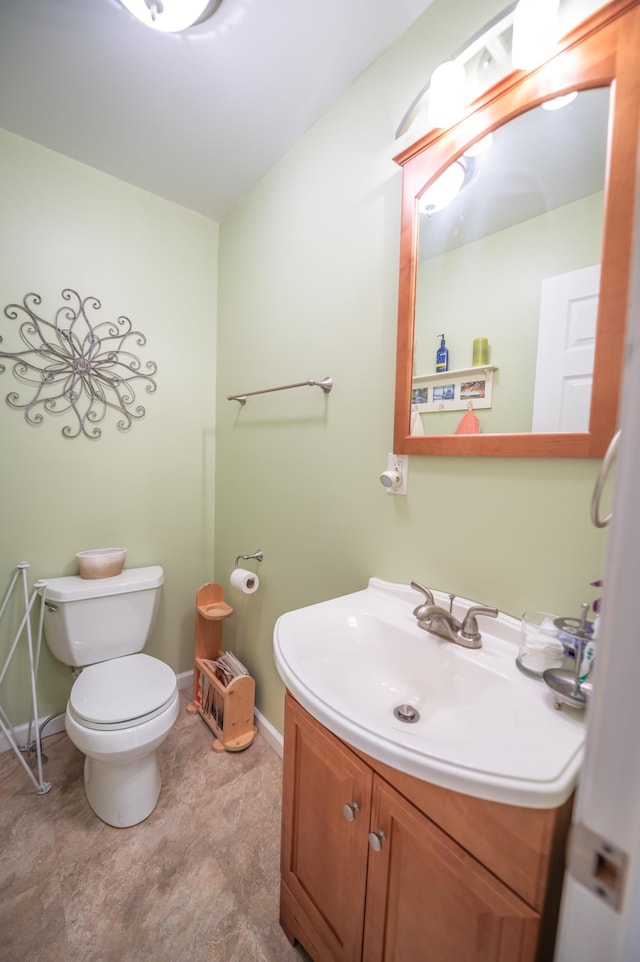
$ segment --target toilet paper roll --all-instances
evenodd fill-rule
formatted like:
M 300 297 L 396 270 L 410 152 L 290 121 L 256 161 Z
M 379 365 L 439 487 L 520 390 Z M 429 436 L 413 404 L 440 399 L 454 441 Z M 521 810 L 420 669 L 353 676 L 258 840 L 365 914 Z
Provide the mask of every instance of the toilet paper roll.
M 257 591 L 259 584 L 259 579 L 257 574 L 242 568 L 236 568 L 231 575 L 230 581 L 231 585 L 246 594 L 251 594 Z

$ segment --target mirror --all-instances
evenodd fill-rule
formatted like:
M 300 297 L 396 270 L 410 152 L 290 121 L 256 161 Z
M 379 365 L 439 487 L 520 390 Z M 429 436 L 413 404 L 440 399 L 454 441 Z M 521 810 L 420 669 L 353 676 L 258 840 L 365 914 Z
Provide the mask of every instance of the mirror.
M 425 434 L 454 434 L 468 408 L 474 411 L 484 433 L 588 431 L 600 271 L 610 87 L 576 91 L 573 100 L 556 99 L 517 115 L 474 144 L 448 166 L 420 198 L 413 365 L 412 424 L 417 412 Z M 439 334 L 446 334 L 450 378 L 434 374 Z M 473 344 L 481 336 L 488 344 L 478 346 L 474 367 Z
M 615 0 L 566 37 L 559 54 L 536 72 L 513 74 L 477 102 L 462 121 L 448 131 L 434 131 L 395 159 L 403 166 L 403 197 L 394 451 L 398 453 L 583 457 L 602 457 L 616 428 L 632 238 L 639 85 L 625 56 L 638 38 L 638 2 L 625 16 L 613 16 L 622 6 Z M 436 351 L 444 332 L 449 352 L 449 370 L 436 373 Z M 557 96 L 571 92 L 574 99 L 560 107 Z M 442 190 L 457 177 L 448 199 Z

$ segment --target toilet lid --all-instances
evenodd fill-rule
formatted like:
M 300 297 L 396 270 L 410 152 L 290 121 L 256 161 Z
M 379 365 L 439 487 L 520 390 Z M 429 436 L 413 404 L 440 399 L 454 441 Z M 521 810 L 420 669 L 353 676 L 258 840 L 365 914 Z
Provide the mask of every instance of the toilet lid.
M 174 697 L 176 690 L 176 675 L 170 667 L 157 659 L 143 653 L 139 653 L 118 658 L 86 667 L 73 685 L 69 699 L 69 710 L 79 722 L 90 727 L 128 727 L 159 713 Z

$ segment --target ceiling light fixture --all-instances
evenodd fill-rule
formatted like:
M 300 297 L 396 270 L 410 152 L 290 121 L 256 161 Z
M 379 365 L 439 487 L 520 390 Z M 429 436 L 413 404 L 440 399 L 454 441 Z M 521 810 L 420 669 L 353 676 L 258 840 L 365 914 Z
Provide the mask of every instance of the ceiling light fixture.
M 514 67 L 522 69 L 533 69 L 545 61 L 553 52 L 557 37 L 557 20 L 559 0 L 519 0 L 514 10 L 512 51 L 511 56 Z
M 561 95 L 545 101 L 541 103 L 542 109 L 549 111 L 555 111 L 563 108 L 575 100 L 577 96 L 577 91 L 573 91 L 565 95 Z
M 147 26 L 162 32 L 180 32 L 206 19 L 212 14 L 219 4 L 221 0 L 120 0 L 124 7 L 139 20 Z
M 448 206 L 458 194 L 470 178 L 473 161 L 469 160 L 466 164 L 462 159 L 457 159 L 444 170 L 440 175 L 427 189 L 421 197 L 418 203 L 418 208 L 421 213 L 426 213 L 429 217 L 434 213 Z
M 474 158 L 480 156 L 492 148 L 493 140 L 493 133 L 489 132 L 488 134 L 471 144 L 465 152 L 464 156 Z

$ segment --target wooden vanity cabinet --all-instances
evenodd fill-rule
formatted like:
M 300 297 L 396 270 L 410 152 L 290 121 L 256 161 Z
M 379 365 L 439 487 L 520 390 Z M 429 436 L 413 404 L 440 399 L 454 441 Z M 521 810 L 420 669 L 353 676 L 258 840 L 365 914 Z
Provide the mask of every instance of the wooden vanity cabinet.
M 552 958 L 570 803 L 557 810 L 528 809 L 488 802 L 439 788 L 398 772 L 352 749 L 326 730 L 287 693 L 285 724 L 280 922 L 291 942 L 299 941 L 315 962 L 545 962 Z
M 373 775 L 369 767 L 339 740 L 324 729 L 292 699 L 287 695 L 284 743 L 280 922 L 291 941 L 298 940 L 316 962 L 353 962 L 361 957 L 365 903 L 369 829 Z

